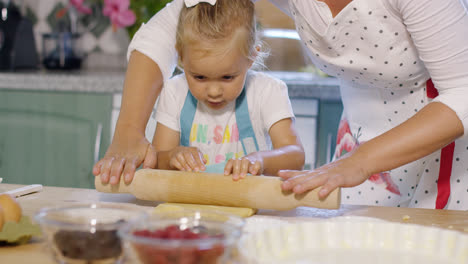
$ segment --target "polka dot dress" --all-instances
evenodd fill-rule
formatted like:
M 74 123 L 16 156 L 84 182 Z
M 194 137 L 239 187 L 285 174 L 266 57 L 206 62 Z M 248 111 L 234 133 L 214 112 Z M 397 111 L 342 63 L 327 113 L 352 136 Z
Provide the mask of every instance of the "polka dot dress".
M 404 24 L 379 1 L 369 0 L 352 1 L 333 19 L 328 8 L 322 1 L 290 1 L 291 14 L 296 22 L 297 30 L 315 65 L 323 71 L 341 80 L 341 92 L 344 109 L 343 117 L 347 122 L 352 135 L 359 142 L 365 142 L 404 122 L 429 103 L 431 99 L 427 95 L 427 82 L 430 77 Z M 437 198 L 441 188 L 438 184 L 441 160 L 441 151 L 437 151 L 429 156 L 393 170 L 384 175 L 376 176 L 382 179 L 373 182 L 369 180 L 359 186 L 342 189 L 342 203 L 410 207 L 435 208 Z M 468 210 L 468 138 L 456 140 L 450 179 L 447 185 L 451 196 L 443 208 Z M 393 191 L 388 190 L 388 185 L 396 185 Z

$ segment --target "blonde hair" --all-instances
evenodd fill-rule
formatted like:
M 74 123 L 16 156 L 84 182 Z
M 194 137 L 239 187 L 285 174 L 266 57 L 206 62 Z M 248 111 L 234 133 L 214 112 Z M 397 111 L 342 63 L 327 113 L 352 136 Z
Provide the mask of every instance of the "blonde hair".
M 180 13 L 177 29 L 176 40 L 176 47 L 180 60 L 184 56 L 183 51 L 185 46 L 193 46 L 203 41 L 204 46 L 200 48 L 207 52 L 220 51 L 225 51 L 234 48 L 239 48 L 242 55 L 249 59 L 253 62 L 253 67 L 263 66 L 263 61 L 268 53 L 260 51 L 261 42 L 257 34 L 255 12 L 254 4 L 249 0 L 217 0 L 214 6 L 203 2 L 189 8 L 184 6 Z M 228 46 L 223 45 L 219 46 L 220 42 Z

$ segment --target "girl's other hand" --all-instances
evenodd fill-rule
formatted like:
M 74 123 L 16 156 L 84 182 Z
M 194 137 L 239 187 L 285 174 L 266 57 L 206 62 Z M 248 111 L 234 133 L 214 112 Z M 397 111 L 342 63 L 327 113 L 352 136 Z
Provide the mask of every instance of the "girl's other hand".
M 113 185 L 118 184 L 120 180 L 120 176 L 123 175 L 125 183 L 131 183 L 136 170 L 143 162 L 143 168 L 155 168 L 157 163 L 157 158 L 156 151 L 143 134 L 136 132 L 129 132 L 125 134 L 116 132 L 114 138 L 104 157 L 95 164 L 93 168 L 93 174 L 96 176 L 100 176 L 102 183 L 109 183 Z
M 170 156 L 169 166 L 173 169 L 177 169 L 183 171 L 194 171 L 196 172 L 205 170 L 206 159 L 203 157 L 203 153 L 201 153 L 199 149 L 195 147 L 189 147 L 179 146 L 172 150 Z
M 228 160 L 224 170 L 224 175 L 228 175 L 232 174 L 232 179 L 235 181 L 242 179 L 246 177 L 247 173 L 254 175 L 261 175 L 263 172 L 263 159 L 254 155 L 250 155 L 239 159 L 232 159 Z
M 355 159 L 348 153 L 340 159 L 313 170 L 300 171 L 290 170 L 285 170 L 279 171 L 278 176 L 284 179 L 284 181 L 281 186 L 282 190 L 287 191 L 291 191 L 297 194 L 301 194 L 319 187 L 322 186 L 318 194 L 320 199 L 324 199 L 334 190 L 339 187 L 353 187 L 362 183 L 370 177 L 370 174 L 366 173 L 364 168 L 361 168 L 357 160 Z

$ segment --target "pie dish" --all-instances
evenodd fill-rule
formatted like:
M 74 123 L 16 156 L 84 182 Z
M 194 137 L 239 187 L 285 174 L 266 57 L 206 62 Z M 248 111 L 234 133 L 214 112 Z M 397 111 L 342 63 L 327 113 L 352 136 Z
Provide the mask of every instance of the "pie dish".
M 286 224 L 282 223 L 259 231 L 246 234 L 240 241 L 239 250 L 243 263 L 266 263 L 270 264 L 277 263 L 287 264 L 292 263 L 307 263 L 334 264 L 338 263 L 357 264 L 407 264 L 421 263 L 430 264 L 468 264 L 468 235 L 461 232 L 411 224 L 404 224 L 363 217 L 339 217 L 334 219 L 305 221 Z M 249 226 L 253 231 L 255 227 Z

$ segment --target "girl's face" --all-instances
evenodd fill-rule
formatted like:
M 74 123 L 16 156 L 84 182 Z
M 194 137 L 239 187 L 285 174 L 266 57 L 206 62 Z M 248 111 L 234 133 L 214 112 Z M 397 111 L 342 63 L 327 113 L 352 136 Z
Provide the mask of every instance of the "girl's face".
M 184 49 L 182 62 L 190 91 L 197 100 L 203 103 L 212 109 L 221 109 L 239 96 L 242 91 L 245 81 L 247 72 L 253 62 L 241 54 L 240 50 L 235 48 L 231 49 L 226 52 L 209 52 L 196 48 L 205 43 L 201 42 L 197 45 L 187 45 Z

